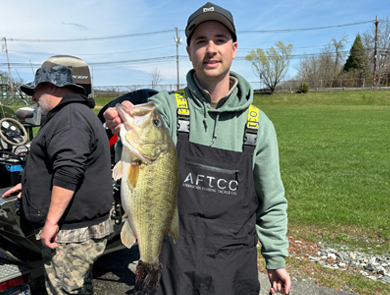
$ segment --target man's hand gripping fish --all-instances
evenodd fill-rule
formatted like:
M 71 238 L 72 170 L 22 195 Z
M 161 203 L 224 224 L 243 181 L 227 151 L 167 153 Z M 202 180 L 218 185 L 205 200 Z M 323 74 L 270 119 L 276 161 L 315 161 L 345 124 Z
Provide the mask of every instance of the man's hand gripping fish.
M 154 294 L 161 276 L 162 266 L 159 261 L 159 257 L 164 236 L 168 233 L 176 243 L 179 235 L 179 227 L 177 206 L 178 172 L 176 149 L 153 103 L 145 103 L 128 108 L 121 104 L 117 104 L 116 108 L 123 122 L 120 132 L 120 137 L 123 144 L 123 149 L 121 159 L 113 169 L 113 179 L 121 179 L 121 196 L 123 208 L 128 215 L 128 219 L 123 226 L 121 234 L 122 243 L 129 248 L 138 240 L 140 259 L 136 269 L 136 289 L 142 294 Z

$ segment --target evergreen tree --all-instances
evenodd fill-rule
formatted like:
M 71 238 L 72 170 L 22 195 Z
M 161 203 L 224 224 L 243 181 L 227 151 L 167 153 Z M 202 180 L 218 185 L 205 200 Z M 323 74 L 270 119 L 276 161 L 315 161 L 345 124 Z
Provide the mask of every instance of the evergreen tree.
M 356 37 L 354 42 L 350 50 L 349 56 L 343 68 L 345 72 L 354 71 L 354 72 L 363 74 L 366 78 L 369 74 L 369 62 L 365 47 L 364 47 L 359 33 Z

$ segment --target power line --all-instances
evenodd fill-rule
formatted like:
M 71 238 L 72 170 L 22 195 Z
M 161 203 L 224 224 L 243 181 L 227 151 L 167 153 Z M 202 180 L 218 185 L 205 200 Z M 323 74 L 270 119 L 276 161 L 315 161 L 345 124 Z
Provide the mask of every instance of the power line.
M 124 51 L 116 52 L 94 53 L 73 53 L 70 55 L 81 56 L 91 56 L 106 55 L 119 54 L 126 53 L 139 52 L 155 50 L 159 49 L 172 47 L 176 45 L 173 44 L 172 45 L 168 45 L 157 47 L 140 49 L 136 50 Z M 29 54 L 50 55 L 54 55 L 58 53 L 53 53 L 37 51 L 33 52 L 29 51 L 11 50 L 7 50 L 10 52 L 15 52 Z M 325 45 L 318 45 L 308 46 L 298 47 L 294 47 L 293 50 L 297 50 L 316 49 L 324 47 L 325 47 L 329 44 Z M 253 50 L 253 48 L 238 48 L 239 51 L 249 51 Z M 263 50 L 267 50 L 269 48 L 262 48 Z M 350 45 L 351 42 L 346 43 Z
M 147 58 L 128 60 L 113 61 L 99 62 L 88 62 L 89 66 L 98 66 L 115 65 L 122 64 L 149 63 L 147 64 L 161 62 L 174 61 L 178 56 L 182 60 L 188 60 L 188 55 L 174 55 L 172 56 L 164 56 L 151 58 Z M 24 62 L 19 63 L 15 62 L 16 63 L 10 63 L 11 66 L 20 68 L 21 67 L 37 66 L 39 67 L 42 64 L 36 63 L 22 63 Z M 294 54 L 292 57 L 294 59 L 309 56 L 313 56 L 322 55 L 327 53 L 320 52 L 318 53 Z M 236 56 L 235 60 L 245 60 L 245 56 Z M 5 62 L 1 62 L 0 66 L 5 66 L 8 64 Z M 347 53 L 350 51 L 341 51 L 338 53 Z M 335 52 L 330 52 L 330 54 L 335 54 Z
M 118 65 L 132 64 L 141 63 L 145 64 L 156 63 L 167 62 L 176 60 L 177 57 L 181 60 L 188 61 L 188 56 L 184 55 L 178 55 L 178 56 L 166 56 L 151 58 L 138 59 L 130 60 L 110 61 L 104 62 L 91 62 L 87 64 L 90 66 L 103 66 Z M 42 64 L 36 63 L 10 63 L 11 66 L 15 68 L 26 68 L 32 66 L 36 66 L 38 67 Z M 292 58 L 297 58 L 307 56 L 320 55 L 324 53 L 313 53 L 311 54 L 304 54 L 292 55 Z M 245 60 L 245 56 L 238 56 L 234 59 L 239 60 Z M 0 64 L 0 66 L 5 66 L 8 64 L 4 62 Z
M 305 31 L 320 30 L 327 29 L 343 27 L 352 26 L 368 23 L 373 23 L 373 21 L 369 20 L 371 21 L 366 21 L 354 23 L 338 25 L 329 26 L 319 27 L 308 28 L 290 29 L 268 30 L 264 30 L 244 31 L 238 31 L 238 33 L 281 33 L 286 32 Z
M 10 65 L 12 65 L 14 67 L 21 67 L 30 66 L 30 63 L 21 63 L 13 62 L 15 63 L 10 63 Z M 38 66 L 42 65 L 37 63 L 32 63 L 31 65 Z M 0 64 L 0 65 L 5 66 L 3 65 L 7 65 L 7 63 L 3 62 L 1 63 Z
M 6 39 L 10 41 L 21 42 L 74 42 L 83 41 L 102 40 L 113 39 L 124 38 L 140 36 L 149 35 L 162 34 L 170 32 L 175 32 L 175 30 L 166 30 L 164 31 L 160 31 L 144 33 L 128 34 L 112 36 L 100 37 L 85 38 L 67 39 L 26 39 L 12 38 Z
M 313 48 L 322 48 L 328 45 L 314 45 L 312 46 L 295 47 L 294 45 L 293 50 L 299 50 L 297 49 L 301 50 Z M 250 51 L 254 49 L 252 48 L 240 48 L 239 46 L 238 50 L 243 51 Z M 268 49 L 270 48 L 261 48 L 264 50 Z
M 72 55 L 79 56 L 84 56 L 101 55 L 105 55 L 120 54 L 125 53 L 140 52 L 153 50 L 171 47 L 175 46 L 172 44 L 173 45 L 169 45 L 151 48 L 142 49 L 127 51 L 116 52 L 98 53 L 72 53 Z M 57 53 L 38 52 L 31 52 L 15 50 L 10 50 L 8 51 L 14 52 L 32 54 L 39 54 L 50 55 L 54 55 Z
M 92 66 L 107 65 L 121 64 L 134 63 L 140 63 L 138 62 L 147 63 L 152 63 L 160 61 L 164 61 L 177 58 L 175 57 L 177 56 L 162 56 L 164 57 L 149 58 L 133 60 L 112 61 L 104 62 L 97 62 L 94 63 L 92 62 L 88 64 Z
M 335 28 L 351 26 L 353 26 L 368 23 L 374 23 L 373 19 L 368 21 L 365 21 L 354 23 L 345 24 L 329 26 L 319 27 L 300 28 L 296 29 L 287 29 L 267 30 L 253 30 L 237 31 L 237 33 L 281 33 L 285 32 L 304 31 L 319 30 Z M 184 32 L 184 29 L 179 31 Z
M 90 62 L 89 65 L 92 66 L 102 66 L 121 65 L 142 63 L 145 64 L 161 63 L 174 61 L 177 57 L 181 60 L 188 61 L 188 55 L 179 55 L 177 56 L 173 55 L 171 56 L 163 56 L 151 58 L 147 58 L 127 60 L 114 61 L 98 62 Z M 297 59 L 312 56 L 317 56 L 331 54 L 332 56 L 336 54 L 335 52 L 316 52 L 314 53 L 293 54 L 291 57 L 293 59 Z M 28 68 L 31 66 L 35 66 L 39 67 L 41 64 L 39 63 L 15 62 L 10 64 L 13 68 Z M 245 56 L 236 56 L 235 60 L 245 60 Z M 9 65 L 7 62 L 0 62 L 0 67 Z M 346 54 L 350 51 L 348 49 L 343 51 L 339 51 L 339 53 Z M 379 52 L 385 50 L 385 48 L 378 48 Z M 373 48 L 369 48 L 365 50 L 373 50 Z
M 166 30 L 164 31 L 160 31 L 143 33 L 127 34 L 112 36 L 99 37 L 85 38 L 63 39 L 31 39 L 11 38 L 7 38 L 8 41 L 19 42 L 76 42 L 83 41 L 102 40 L 124 38 L 140 36 L 149 35 L 162 34 L 170 32 L 175 32 L 175 30 Z M 342 27 L 353 26 L 368 23 L 372 23 L 375 21 L 365 21 L 354 23 L 345 24 L 328 26 L 320 27 L 315 27 L 292 29 L 288 29 L 266 30 L 238 31 L 238 33 L 278 33 L 300 31 L 304 31 L 319 30 Z M 179 30 L 180 32 L 184 32 L 184 30 Z

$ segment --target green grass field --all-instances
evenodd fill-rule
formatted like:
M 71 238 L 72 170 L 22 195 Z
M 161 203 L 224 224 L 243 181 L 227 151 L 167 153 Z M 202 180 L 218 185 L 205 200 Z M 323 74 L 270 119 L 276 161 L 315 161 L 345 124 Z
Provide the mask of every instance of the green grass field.
M 294 235 L 301 234 L 351 245 L 366 246 L 362 235 L 380 245 L 376 250 L 389 252 L 390 246 L 390 138 L 390 91 L 362 91 L 360 92 L 345 92 L 294 94 L 277 94 L 270 96 L 256 96 L 254 104 L 261 108 L 274 123 L 278 136 L 281 171 L 289 204 L 289 221 Z

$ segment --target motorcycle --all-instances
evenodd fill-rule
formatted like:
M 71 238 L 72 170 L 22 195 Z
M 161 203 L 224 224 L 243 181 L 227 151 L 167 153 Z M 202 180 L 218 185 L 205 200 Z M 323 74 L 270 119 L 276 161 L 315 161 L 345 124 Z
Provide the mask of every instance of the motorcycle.
M 42 288 L 43 276 L 43 263 L 41 253 L 41 242 L 36 240 L 35 231 L 25 219 L 21 210 L 20 201 L 15 195 L 5 199 L 0 198 L 0 294 L 15 295 L 28 295 L 36 293 L 40 294 L 39 288 Z M 34 129 L 39 127 L 44 118 L 35 107 L 22 107 L 15 112 L 10 108 L 0 104 L 0 195 L 20 182 L 22 173 L 30 148 L 30 144 L 33 137 Z M 120 192 L 120 182 L 113 181 L 113 201 L 110 213 L 110 218 L 114 231 L 109 237 L 104 255 L 123 249 L 124 247 L 120 239 L 120 232 L 125 219 L 121 205 Z M 145 103 L 149 97 L 158 92 L 151 89 L 141 89 L 118 97 L 103 107 L 97 115 L 104 126 L 105 121 L 103 115 L 105 110 L 125 100 L 129 100 L 134 104 Z M 118 137 L 112 134 L 110 130 L 106 129 L 107 136 L 110 146 L 112 168 L 115 164 L 115 150 L 114 145 Z

